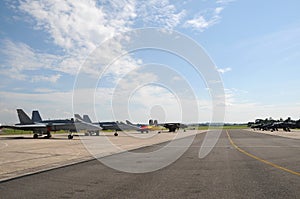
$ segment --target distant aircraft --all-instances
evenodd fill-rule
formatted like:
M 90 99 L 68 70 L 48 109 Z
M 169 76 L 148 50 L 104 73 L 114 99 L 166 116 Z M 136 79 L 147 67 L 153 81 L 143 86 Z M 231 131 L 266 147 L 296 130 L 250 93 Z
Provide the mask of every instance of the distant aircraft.
M 296 121 L 294 121 L 289 118 L 288 119 L 283 121 L 282 119 L 280 120 L 267 119 L 263 120 L 264 119 L 258 119 L 253 123 L 254 122 L 249 122 L 248 125 L 249 126 L 253 129 L 256 130 L 268 131 L 269 129 L 272 133 L 274 131 L 278 131 L 278 129 L 282 129 L 287 132 L 289 132 L 292 130 L 290 129 L 299 128 L 300 126 L 300 120 Z
M 145 131 L 151 130 L 158 126 L 162 126 L 168 129 L 170 133 L 171 132 L 174 132 L 180 128 L 187 128 L 187 125 L 179 123 L 159 123 L 157 122 L 159 121 L 155 120 L 150 119 L 149 121 L 149 125 L 141 124 L 133 124 L 127 120 L 126 119 L 127 124 L 138 126 L 142 129 L 145 129 Z
M 155 125 L 149 122 L 149 124 L 134 124 L 127 120 L 126 119 L 126 124 L 131 127 L 135 129 L 134 130 L 138 131 L 142 133 L 145 133 L 143 132 L 147 133 L 152 130 L 154 130 L 153 126 Z
M 115 131 L 114 135 L 117 136 L 118 136 L 117 130 L 118 131 L 131 130 L 136 130 L 138 129 L 134 127 L 126 124 L 122 122 L 92 122 L 88 115 L 83 115 L 82 121 L 88 124 L 90 124 L 95 126 L 99 126 L 103 129 L 101 130 L 111 130 Z M 77 115 L 74 117 L 76 118 L 79 116 Z
M 90 119 L 87 115 L 83 115 L 83 119 L 79 114 L 76 114 L 74 115 L 75 119 L 75 123 L 76 129 L 77 131 L 84 130 L 86 131 L 85 135 L 94 135 L 99 136 L 99 131 L 103 129 L 98 125 L 92 124 L 91 120 Z
M 118 136 L 118 131 L 129 131 L 133 130 L 138 131 L 142 133 L 146 132 L 147 133 L 151 130 L 153 129 L 153 124 L 146 125 L 134 124 L 126 120 L 126 123 L 115 121 L 117 122 L 111 121 L 113 122 L 92 122 L 89 117 L 88 115 L 83 115 L 83 121 L 94 125 L 99 125 L 102 129 L 103 130 L 111 130 L 115 131 L 114 135 L 117 136 Z

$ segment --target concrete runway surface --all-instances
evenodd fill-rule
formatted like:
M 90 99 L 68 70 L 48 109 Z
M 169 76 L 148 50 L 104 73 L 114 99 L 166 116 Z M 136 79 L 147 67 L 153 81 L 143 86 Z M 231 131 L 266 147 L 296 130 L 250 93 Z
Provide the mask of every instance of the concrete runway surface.
M 176 133 L 163 132 L 159 134 L 155 131 L 143 134 L 134 131 L 124 132 L 119 132 L 119 136 L 115 137 L 112 132 L 101 132 L 101 136 L 77 136 L 72 140 L 67 139 L 67 134 L 56 134 L 50 139 L 46 139 L 42 138 L 33 140 L 32 135 L 12 135 L 14 136 L 4 135 L 0 135 L 0 182 L 12 178 L 30 174 L 55 168 L 88 160 L 92 159 L 96 156 L 101 157 L 121 152 L 168 141 L 174 139 L 205 132 L 206 131 L 196 131 L 188 130 L 184 132 L 181 130 Z
M 191 147 L 174 163 L 164 168 L 154 172 L 142 174 L 134 174 L 117 171 L 103 165 L 98 160 L 94 160 L 19 178 L 0 183 L 0 198 L 300 198 L 300 140 L 273 136 L 264 134 L 240 130 L 231 130 L 228 132 L 224 131 L 212 152 L 202 160 L 198 158 L 199 149 L 205 134 L 198 134 Z M 164 144 L 158 144 L 134 150 L 134 152 L 143 153 L 161 148 Z

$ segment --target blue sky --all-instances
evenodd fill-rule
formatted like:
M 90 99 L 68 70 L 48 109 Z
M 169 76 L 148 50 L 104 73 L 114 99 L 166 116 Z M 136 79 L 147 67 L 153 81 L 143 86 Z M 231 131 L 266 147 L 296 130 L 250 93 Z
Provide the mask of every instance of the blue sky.
M 0 123 L 17 123 L 16 108 L 22 108 L 29 113 L 34 109 L 39 109 L 44 118 L 58 118 L 71 117 L 74 111 L 84 114 L 90 114 L 93 120 L 121 120 L 130 119 L 136 122 L 146 122 L 151 116 L 163 121 L 204 122 L 211 120 L 211 99 L 203 79 L 194 72 L 187 63 L 167 53 L 156 51 L 147 51 L 132 53 L 118 61 L 104 79 L 104 83 L 96 88 L 91 85 L 90 90 L 97 90 L 95 96 L 96 102 L 92 111 L 83 105 L 94 101 L 85 99 L 83 90 L 80 108 L 74 110 L 73 101 L 73 89 L 77 74 L 87 58 L 102 42 L 115 35 L 138 28 L 157 27 L 177 31 L 189 37 L 200 44 L 216 65 L 224 84 L 226 100 L 226 113 L 225 122 L 245 122 L 259 118 L 271 117 L 276 118 L 284 117 L 300 118 L 299 62 L 300 52 L 300 2 L 295 0 L 283 1 L 204 0 L 200 1 L 193 0 L 179 1 L 159 0 L 139 1 L 130 0 L 102 1 L 46 1 L 15 0 L 15 1 L 0 1 L 0 59 Z M 192 87 L 199 110 L 197 118 L 183 118 L 174 116 L 180 114 L 180 105 L 168 90 L 157 87 L 145 86 L 134 92 L 127 109 L 117 114 L 111 112 L 113 87 L 123 78 L 123 84 L 132 84 L 132 77 L 138 84 L 148 78 L 154 80 L 160 79 L 147 68 L 137 74 L 138 69 L 155 62 L 162 67 L 174 70 Z M 103 50 L 103 57 L 108 60 L 114 58 L 111 52 Z M 86 71 L 87 79 L 93 78 L 93 67 Z M 161 76 L 170 78 L 167 70 L 162 70 Z M 177 88 L 185 84 L 178 83 Z

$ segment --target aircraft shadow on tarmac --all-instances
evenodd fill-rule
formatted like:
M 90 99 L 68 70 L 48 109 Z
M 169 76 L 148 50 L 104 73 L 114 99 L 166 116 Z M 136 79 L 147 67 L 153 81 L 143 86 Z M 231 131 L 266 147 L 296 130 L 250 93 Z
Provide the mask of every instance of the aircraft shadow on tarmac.
M 45 137 L 34 138 L 32 137 L 16 136 L 12 136 L 10 137 L 0 137 L 0 140 L 19 140 L 23 139 L 25 140 L 29 139 L 36 140 L 42 139 L 55 140 L 70 140 L 67 138 L 63 138 L 53 137 L 49 138 Z

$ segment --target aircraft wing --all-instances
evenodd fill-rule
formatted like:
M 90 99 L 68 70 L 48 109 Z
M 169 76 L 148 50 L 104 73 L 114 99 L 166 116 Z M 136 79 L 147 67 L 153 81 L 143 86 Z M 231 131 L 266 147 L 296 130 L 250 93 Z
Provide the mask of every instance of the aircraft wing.
M 41 130 L 47 130 L 48 126 L 44 124 L 29 124 L 27 125 L 2 125 L 1 124 L 0 129 L 5 128 L 20 130 L 30 131 Z
M 90 123 L 82 121 L 84 120 L 79 120 L 77 119 L 75 123 L 76 128 L 79 132 L 81 130 L 94 131 L 98 131 L 102 129 L 100 126 Z
M 93 124 L 87 115 L 84 115 L 84 118 L 88 118 L 88 120 L 85 120 L 78 114 L 73 115 L 75 116 L 75 124 L 77 131 L 83 130 L 92 131 L 97 131 L 102 130 L 102 129 L 99 124 Z
M 180 128 L 187 128 L 187 125 L 179 123 L 165 123 L 161 124 L 158 125 L 161 125 L 166 128 L 169 129 L 169 132 L 174 132 Z

